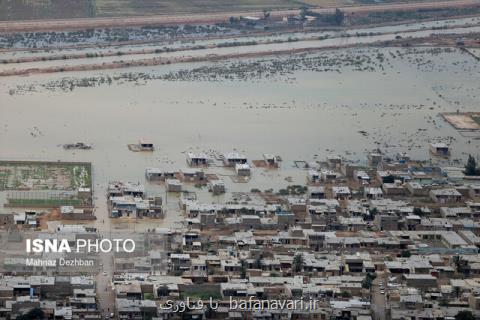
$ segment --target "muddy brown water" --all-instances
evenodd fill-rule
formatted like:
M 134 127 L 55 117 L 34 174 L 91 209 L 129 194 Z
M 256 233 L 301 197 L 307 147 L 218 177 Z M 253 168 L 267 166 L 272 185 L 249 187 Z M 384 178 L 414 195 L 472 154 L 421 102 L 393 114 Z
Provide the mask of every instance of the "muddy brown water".
M 451 141 L 453 158 L 464 159 L 468 153 L 479 155 L 479 141 L 464 137 L 441 119 L 439 112 L 480 111 L 479 80 L 479 64 L 473 57 L 456 50 L 436 54 L 426 52 L 393 59 L 381 69 L 373 71 L 356 71 L 346 67 L 337 72 L 296 71 L 291 75 L 260 79 L 205 81 L 176 81 L 152 80 L 142 84 L 130 82 L 75 89 L 71 92 L 51 91 L 37 86 L 35 91 L 10 95 L 9 90 L 18 86 L 36 85 L 64 78 L 96 76 L 103 73 L 90 72 L 3 78 L 0 84 L 0 155 L 1 159 L 83 161 L 92 162 L 97 198 L 103 197 L 106 183 L 115 179 L 145 182 L 144 173 L 145 167 L 185 168 L 185 152 L 214 150 L 221 153 L 235 149 L 246 154 L 250 160 L 261 159 L 263 153 L 280 154 L 284 161 L 280 170 L 255 169 L 250 183 L 234 183 L 228 176 L 234 173 L 229 169 L 213 168 L 208 171 L 222 175 L 229 191 L 248 191 L 253 188 L 277 190 L 290 184 L 305 182 L 306 172 L 293 167 L 293 160 L 323 160 L 329 155 L 339 155 L 365 164 L 367 151 L 379 147 L 390 155 L 407 150 L 414 159 L 429 159 L 428 146 L 429 141 Z M 165 73 L 173 70 L 198 68 L 203 63 L 128 69 L 130 72 Z M 152 153 L 130 152 L 126 145 L 142 138 L 151 139 L 157 149 Z M 93 151 L 65 150 L 60 145 L 79 141 L 94 144 Z M 221 197 L 211 197 L 206 190 L 200 190 L 190 185 L 186 189 L 199 192 L 201 200 L 212 202 L 222 201 Z M 147 190 L 162 196 L 164 190 L 162 186 L 147 183 Z M 380 49 L 386 56 L 397 53 L 397 48 Z M 123 72 L 107 71 L 112 76 Z M 366 130 L 367 136 L 358 132 Z

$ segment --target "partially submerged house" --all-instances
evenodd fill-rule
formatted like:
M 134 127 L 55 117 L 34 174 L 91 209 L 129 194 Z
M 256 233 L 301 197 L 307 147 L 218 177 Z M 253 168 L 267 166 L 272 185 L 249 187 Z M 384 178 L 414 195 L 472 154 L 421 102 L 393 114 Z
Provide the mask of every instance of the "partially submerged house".
M 122 182 L 117 181 L 109 183 L 108 189 L 108 208 L 111 217 L 135 217 L 140 218 L 144 216 L 153 217 L 157 218 L 162 216 L 162 198 L 160 197 L 146 198 L 144 186 L 138 183 Z
M 124 196 L 143 197 L 145 192 L 144 186 L 139 183 L 134 183 L 118 181 L 114 181 L 116 182 L 111 182 L 109 183 L 107 193 L 108 191 L 108 197 L 117 196 Z
M 39 226 L 39 216 L 37 212 L 33 211 L 23 211 L 25 212 L 14 213 L 13 216 L 13 220 L 15 225 L 21 225 L 25 227 L 35 228 Z
M 180 180 L 176 179 L 167 179 L 166 182 L 166 188 L 168 192 L 181 192 L 182 190 L 182 183 Z
M 236 164 L 235 167 L 236 174 L 239 176 L 250 176 L 251 174 L 251 170 L 250 165 L 246 164 Z
M 95 219 L 95 217 L 92 209 L 80 208 L 76 208 L 73 206 L 60 206 L 60 211 L 62 219 L 69 220 L 91 220 Z
M 321 172 L 321 177 L 322 181 L 327 182 L 329 182 L 334 181 L 337 177 L 337 172 L 333 171 L 334 170 L 322 169 Z
M 225 193 L 225 189 L 226 190 L 224 181 L 219 179 L 215 179 L 217 180 L 213 180 L 209 181 L 208 185 L 209 191 L 216 195 L 220 194 Z
M 444 143 L 431 143 L 429 146 L 429 150 L 433 155 L 442 157 L 446 157 L 450 156 L 450 151 L 449 146 Z
M 231 152 L 229 153 L 225 153 L 223 156 L 223 161 L 225 166 L 228 166 L 233 167 L 237 164 L 246 164 L 247 162 L 248 161 L 246 156 L 242 154 L 235 152 Z
M 307 195 L 309 199 L 324 199 L 325 197 L 325 188 L 322 186 L 315 187 L 311 186 L 309 187 L 308 188 L 308 193 Z
M 203 167 L 208 166 L 209 161 L 209 157 L 206 154 L 202 153 L 193 153 L 189 152 L 187 155 L 187 164 L 192 167 Z
M 379 153 L 375 152 L 373 152 L 368 155 L 368 162 L 369 166 L 373 167 L 377 167 L 383 160 L 383 155 Z
M 128 148 L 132 151 L 136 152 L 147 151 L 154 151 L 154 147 L 153 143 L 150 140 L 142 139 L 136 144 L 128 144 Z
M 147 168 L 145 171 L 145 176 L 148 181 L 155 181 L 162 180 L 163 178 L 163 171 L 158 168 Z
M 139 146 L 141 151 L 153 151 L 154 149 L 154 147 L 153 142 L 147 139 L 141 139 L 139 142 Z
M 199 168 L 184 168 L 186 169 L 181 169 L 178 176 L 179 176 L 179 180 L 183 181 L 184 182 L 200 182 L 205 180 L 205 174 L 203 170 Z
M 263 158 L 267 166 L 272 167 L 278 167 L 278 157 L 272 154 L 269 154 L 265 153 L 264 155 L 263 153 Z
M 355 180 L 364 185 L 369 184 L 371 179 L 369 175 L 365 171 L 361 170 L 357 170 L 354 172 L 354 176 Z
M 108 202 L 108 206 L 110 211 L 110 216 L 114 218 L 123 217 L 133 217 L 138 218 L 147 217 L 158 218 L 162 216 L 162 198 L 158 197 L 145 199 L 139 197 L 127 196 L 122 196 L 118 197 L 110 197 Z
M 313 183 L 318 183 L 320 180 L 320 173 L 316 170 L 310 169 L 307 173 L 307 178 L 308 182 Z
M 339 156 L 329 156 L 331 157 L 327 157 L 327 163 L 328 163 L 330 167 L 335 168 L 337 169 L 341 167 L 342 163 L 342 158 Z

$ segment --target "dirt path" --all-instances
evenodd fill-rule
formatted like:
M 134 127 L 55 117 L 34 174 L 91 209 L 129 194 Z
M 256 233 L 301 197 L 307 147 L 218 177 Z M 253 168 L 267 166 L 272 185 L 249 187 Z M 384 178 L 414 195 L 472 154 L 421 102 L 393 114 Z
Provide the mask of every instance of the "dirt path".
M 171 15 L 159 15 L 143 16 L 100 18 L 66 19 L 17 21 L 0 22 L 0 32 L 26 32 L 39 31 L 70 30 L 90 28 L 103 28 L 154 25 L 202 24 L 209 24 L 227 21 L 230 17 L 249 16 L 262 16 L 264 13 L 257 11 L 251 12 L 230 12 L 203 14 Z M 353 6 L 339 8 L 347 13 L 360 13 L 384 11 L 397 10 L 413 10 L 435 8 L 463 7 L 480 4 L 480 0 L 453 0 L 449 1 L 439 1 L 415 3 Z M 299 9 L 293 10 L 280 10 L 271 12 L 271 16 L 275 18 L 293 14 L 299 14 Z M 336 9 L 331 7 L 329 8 L 315 8 L 310 10 L 320 13 L 331 13 Z

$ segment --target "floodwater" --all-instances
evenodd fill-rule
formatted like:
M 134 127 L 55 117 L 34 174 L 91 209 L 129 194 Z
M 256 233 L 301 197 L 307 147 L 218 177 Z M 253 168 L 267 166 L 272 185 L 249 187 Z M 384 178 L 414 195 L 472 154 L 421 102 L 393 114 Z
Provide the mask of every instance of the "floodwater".
M 480 111 L 480 66 L 473 57 L 458 50 L 446 50 L 385 48 L 381 49 L 349 49 L 333 50 L 326 53 L 331 57 L 342 55 L 354 58 L 359 55 L 377 57 L 380 53 L 386 58 L 371 69 L 359 70 L 345 64 L 329 72 L 305 68 L 266 77 L 231 79 L 219 76 L 216 81 L 207 81 L 200 77 L 174 80 L 120 81 L 94 87 L 77 87 L 67 91 L 48 89 L 40 84 L 53 83 L 65 78 L 71 79 L 106 75 L 119 76 L 124 72 L 157 75 L 173 72 L 195 70 L 201 67 L 221 67 L 228 71 L 231 62 L 184 64 L 98 72 L 67 73 L 3 78 L 0 84 L 0 155 L 1 159 L 84 161 L 92 162 L 97 201 L 103 212 L 100 217 L 106 217 L 104 192 L 108 180 L 122 180 L 145 183 L 152 195 L 164 195 L 163 187 L 145 182 L 144 173 L 146 167 L 181 169 L 185 167 L 185 153 L 189 151 L 228 152 L 235 149 L 247 155 L 250 160 L 261 159 L 263 153 L 279 154 L 284 161 L 280 170 L 255 169 L 249 183 L 234 183 L 229 177 L 234 171 L 212 167 L 208 172 L 217 173 L 225 180 L 228 191 L 248 191 L 253 188 L 278 190 L 292 184 L 305 182 L 306 172 L 293 166 L 295 160 L 323 160 L 330 155 L 338 155 L 363 164 L 369 151 L 377 147 L 392 157 L 397 152 L 408 151 L 414 159 L 429 159 L 428 142 L 444 141 L 451 145 L 454 159 L 464 160 L 469 153 L 479 156 L 480 141 L 462 136 L 439 116 L 439 112 Z M 156 149 L 154 153 L 136 153 L 128 150 L 127 144 L 137 142 L 141 137 L 154 141 Z M 92 143 L 95 149 L 88 151 L 65 151 L 60 145 L 79 141 Z M 166 218 L 172 223 L 180 220 L 176 208 L 177 198 L 169 196 L 169 208 L 173 210 Z M 215 202 L 223 199 L 210 197 L 207 192 L 188 184 L 185 189 L 198 192 L 203 201 Z M 266 63 L 279 59 L 288 65 L 288 58 L 264 58 L 234 61 L 236 63 Z M 17 94 L 10 91 L 19 86 L 33 88 Z
M 0 52 L 0 60 L 33 57 L 39 58 L 51 56 L 59 56 L 73 54 L 96 54 L 96 57 L 80 58 L 65 60 L 61 59 L 19 63 L 0 63 L 0 71 L 21 70 L 36 68 L 58 67 L 119 62 L 132 62 L 143 59 L 164 58 L 205 57 L 212 54 L 223 55 L 240 54 L 299 49 L 339 47 L 371 44 L 377 42 L 394 40 L 398 37 L 415 39 L 435 35 L 450 34 L 461 35 L 480 31 L 480 18 L 474 18 L 468 18 L 389 26 L 345 30 L 341 32 L 331 31 L 275 34 L 271 35 L 199 40 L 193 41 L 162 42 L 151 44 L 130 45 L 99 48 L 65 49 L 51 49 L 47 51 L 12 51 Z M 257 45 L 251 45 L 188 50 L 189 48 L 201 46 L 208 47 L 238 42 L 242 43 L 256 41 Z M 166 49 L 174 50 L 183 49 L 179 51 L 159 53 L 130 53 L 145 50 L 149 51 Z M 276 41 L 281 41 L 284 43 L 271 43 Z M 102 58 L 100 54 L 108 54 Z M 123 55 L 116 55 L 119 51 Z

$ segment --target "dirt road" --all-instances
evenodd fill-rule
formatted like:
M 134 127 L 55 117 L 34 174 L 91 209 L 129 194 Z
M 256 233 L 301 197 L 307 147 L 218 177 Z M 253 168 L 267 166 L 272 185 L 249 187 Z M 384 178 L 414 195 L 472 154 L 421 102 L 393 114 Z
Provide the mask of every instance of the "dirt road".
M 90 28 L 98 28 L 155 25 L 199 24 L 209 24 L 223 22 L 227 21 L 230 17 L 251 16 L 261 17 L 263 12 L 255 11 L 257 12 L 230 12 L 203 14 L 169 15 L 134 16 L 128 17 L 94 18 L 72 19 L 40 20 L 16 21 L 0 22 L 0 32 L 26 32 L 39 31 L 70 30 Z M 413 10 L 435 8 L 466 7 L 464 6 L 480 5 L 480 0 L 453 0 L 449 1 L 438 1 L 414 3 L 355 6 L 342 7 L 340 9 L 347 13 L 360 13 L 384 11 L 399 10 Z M 299 10 L 280 10 L 271 12 L 271 16 L 276 18 L 299 13 Z M 330 7 L 328 8 L 313 8 L 312 11 L 319 13 L 332 13 L 336 8 Z

